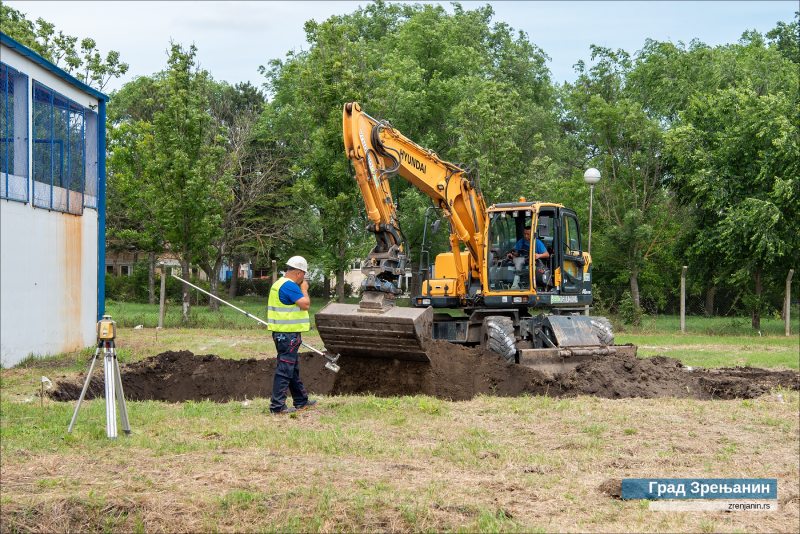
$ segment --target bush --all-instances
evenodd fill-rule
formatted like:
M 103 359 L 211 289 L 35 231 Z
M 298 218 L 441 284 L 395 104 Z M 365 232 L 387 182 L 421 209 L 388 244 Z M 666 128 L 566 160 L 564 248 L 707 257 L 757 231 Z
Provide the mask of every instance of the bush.
M 105 281 L 105 295 L 107 299 L 122 302 L 148 303 L 148 261 L 140 261 L 134 267 L 131 276 L 120 275 L 120 276 L 106 274 Z M 167 274 L 166 285 L 166 301 L 172 303 L 182 303 L 182 282 L 172 277 Z M 198 291 L 190 290 L 192 304 L 207 304 L 209 298 Z M 159 303 L 160 293 L 160 275 L 156 272 L 155 283 L 155 302 Z M 209 285 L 208 281 L 202 282 L 190 278 L 190 282 L 208 291 Z
M 625 291 L 623 294 L 619 304 L 619 315 L 623 322 L 635 326 L 640 326 L 641 324 L 643 314 L 641 308 L 637 308 L 633 299 L 629 291 Z
M 110 300 L 126 302 L 136 302 L 136 297 L 132 277 L 128 276 L 117 276 L 106 274 L 105 279 L 105 297 Z
M 255 295 L 265 297 L 267 297 L 270 289 L 270 279 L 249 279 L 239 278 L 237 286 L 237 292 L 236 296 L 244 296 Z M 230 281 L 226 281 L 224 285 L 226 292 L 230 287 Z
M 326 293 L 323 282 L 322 280 L 308 280 L 309 284 L 309 296 L 317 298 L 330 298 L 330 295 Z

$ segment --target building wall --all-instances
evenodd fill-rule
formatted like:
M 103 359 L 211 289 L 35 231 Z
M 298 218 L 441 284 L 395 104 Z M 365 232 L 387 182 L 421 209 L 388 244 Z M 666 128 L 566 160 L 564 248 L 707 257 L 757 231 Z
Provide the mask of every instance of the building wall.
M 94 344 L 97 307 L 97 211 L 85 209 L 82 217 L 33 208 L 29 205 L 0 200 L 0 242 L 2 249 L 0 257 L 0 317 L 2 332 L 0 347 L 0 361 L 4 367 L 10 367 L 30 354 L 45 355 L 77 350 Z
M 32 151 L 29 146 L 28 167 L 28 203 L 0 200 L 0 365 L 10 367 L 30 355 L 45 355 L 77 350 L 94 344 L 98 305 L 98 233 L 99 215 L 96 209 L 84 208 L 81 216 L 32 207 L 30 201 L 33 197 Z M 0 52 L 2 62 L 28 76 L 28 127 L 31 132 L 33 101 L 31 93 L 33 82 L 37 81 L 86 108 L 98 110 L 98 99 L 82 91 L 11 48 L 1 45 Z

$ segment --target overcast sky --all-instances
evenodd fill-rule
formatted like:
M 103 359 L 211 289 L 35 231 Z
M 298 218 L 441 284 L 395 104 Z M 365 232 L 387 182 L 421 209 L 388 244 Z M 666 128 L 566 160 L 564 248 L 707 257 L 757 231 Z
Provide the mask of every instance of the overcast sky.
M 142 2 L 20 1 L 8 0 L 6 4 L 23 12 L 31 21 L 41 16 L 67 34 L 95 38 L 102 53 L 116 49 L 131 68 L 124 78 L 112 81 L 105 90 L 110 91 L 139 75 L 148 75 L 165 68 L 170 38 L 184 45 L 194 43 L 198 48 L 199 63 L 216 79 L 230 82 L 249 81 L 258 86 L 264 82 L 256 70 L 273 58 L 284 58 L 287 51 L 308 49 L 302 24 L 309 19 L 321 21 L 332 15 L 350 13 L 366 3 L 345 1 L 318 2 Z M 574 80 L 573 65 L 580 59 L 588 60 L 590 43 L 634 52 L 641 48 L 646 38 L 688 42 L 695 37 L 710 45 L 735 42 L 747 28 L 767 32 L 779 21 L 789 22 L 798 8 L 797 0 L 774 1 L 595 1 L 525 2 L 521 1 L 461 2 L 466 10 L 490 3 L 496 12 L 495 19 L 527 33 L 530 40 L 544 50 L 551 59 L 549 65 L 554 81 Z M 442 4 L 452 13 L 449 1 Z

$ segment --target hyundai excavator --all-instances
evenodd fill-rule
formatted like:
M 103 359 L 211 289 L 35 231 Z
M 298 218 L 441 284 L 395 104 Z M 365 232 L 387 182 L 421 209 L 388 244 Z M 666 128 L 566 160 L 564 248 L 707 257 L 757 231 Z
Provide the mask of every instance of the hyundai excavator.
M 636 354 L 635 345 L 614 345 L 610 322 L 606 318 L 583 315 L 592 302 L 592 258 L 583 248 L 578 217 L 574 211 L 556 203 L 534 202 L 524 199 L 487 206 L 475 176 L 411 141 L 386 121 L 380 121 L 366 114 L 357 103 L 346 103 L 343 110 L 344 151 L 355 169 L 355 178 L 365 204 L 369 230 L 377 241 L 362 265 L 361 299 L 358 305 L 331 302 L 315 315 L 316 326 L 327 349 L 343 355 L 407 360 L 430 361 L 426 352 L 430 340 L 441 340 L 492 351 L 507 361 L 549 371 L 564 371 L 589 358 L 616 353 Z M 438 255 L 418 294 L 412 295 L 410 307 L 394 305 L 402 291 L 399 283 L 410 263 L 389 181 L 394 176 L 400 176 L 430 198 L 450 226 L 449 251 Z M 550 257 L 536 261 L 534 251 L 546 247 Z M 526 227 L 532 231 L 526 247 Z

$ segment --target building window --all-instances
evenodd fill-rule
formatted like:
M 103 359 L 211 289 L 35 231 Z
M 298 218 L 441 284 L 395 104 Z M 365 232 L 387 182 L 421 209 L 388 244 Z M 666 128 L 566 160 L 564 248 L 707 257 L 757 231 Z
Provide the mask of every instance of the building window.
M 120 268 L 120 274 L 124 276 L 129 276 L 130 274 L 130 266 L 126 265 L 121 265 Z
M 112 265 L 106 265 L 106 272 L 107 274 L 114 275 L 114 266 Z
M 75 214 L 83 214 L 83 197 L 86 174 L 85 112 L 83 107 L 39 83 L 34 81 L 33 96 L 33 165 L 34 185 L 33 202 L 34 206 Z
M 97 209 L 98 173 L 98 114 L 85 109 L 85 147 L 86 151 L 85 166 L 84 206 L 93 209 Z
M 0 63 L 0 198 L 25 202 L 29 201 L 28 181 L 28 77 L 5 64 Z

